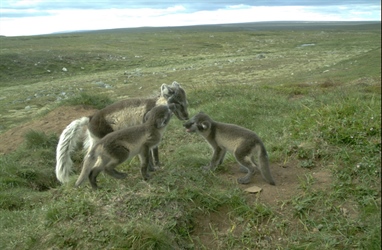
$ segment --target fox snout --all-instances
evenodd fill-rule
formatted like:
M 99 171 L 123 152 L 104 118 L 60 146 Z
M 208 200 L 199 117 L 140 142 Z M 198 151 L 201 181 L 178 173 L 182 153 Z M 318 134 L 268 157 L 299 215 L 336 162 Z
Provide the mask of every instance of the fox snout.
M 189 119 L 189 115 L 186 108 L 185 108 L 178 104 L 176 104 L 173 109 L 173 112 L 179 120 L 187 120 Z
M 190 118 L 189 119 L 189 114 L 187 110 L 187 108 L 184 108 L 181 113 L 181 118 L 182 116 L 183 120 L 189 120 Z
M 193 132 L 192 127 L 194 123 L 195 122 L 189 121 L 183 124 L 183 125 L 186 129 L 187 132 Z
M 181 120 L 188 120 L 189 118 L 188 114 L 182 114 L 180 117 Z
M 184 122 L 183 127 L 187 128 L 190 128 L 192 126 L 192 122 L 189 121 L 185 123 Z

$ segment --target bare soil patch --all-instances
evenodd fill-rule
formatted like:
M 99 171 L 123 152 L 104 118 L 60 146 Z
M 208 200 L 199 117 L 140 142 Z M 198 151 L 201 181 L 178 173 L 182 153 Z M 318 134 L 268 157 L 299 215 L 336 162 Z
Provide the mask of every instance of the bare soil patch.
M 72 121 L 81 117 L 86 116 L 92 115 L 96 111 L 95 109 L 83 106 L 71 106 L 67 107 L 62 106 L 50 112 L 46 115 L 42 117 L 21 125 L 13 128 L 0 135 L 0 154 L 6 154 L 11 152 L 17 149 L 23 142 L 25 133 L 32 130 L 37 131 L 42 131 L 48 134 L 53 133 L 60 135 L 63 129 Z
M 275 163 L 270 166 L 271 172 L 276 184 L 275 186 L 270 185 L 264 181 L 260 173 L 256 173 L 251 182 L 247 185 L 237 184 L 242 190 L 255 185 L 263 189 L 260 193 L 252 194 L 248 193 L 249 199 L 254 202 L 257 201 L 261 202 L 273 207 L 280 205 L 280 201 L 287 200 L 299 192 L 301 192 L 300 188 L 300 182 L 304 180 L 306 175 L 310 174 L 314 178 L 314 182 L 312 188 L 316 190 L 320 189 L 324 190 L 329 187 L 332 182 L 331 177 L 331 173 L 327 170 L 320 168 L 308 169 L 299 167 L 297 160 L 283 165 Z M 227 172 L 222 175 L 222 178 L 226 178 L 230 181 L 236 183 L 238 178 L 246 174 L 239 171 L 239 167 L 235 165 L 232 165 Z
M 270 185 L 264 181 L 259 172 L 255 175 L 250 184 L 246 185 L 236 184 L 243 190 L 254 185 L 262 188 L 261 192 L 254 194 L 248 193 L 247 198 L 250 204 L 262 203 L 272 208 L 277 213 L 283 214 L 287 218 L 293 218 L 293 213 L 288 206 L 284 206 L 284 203 L 289 201 L 298 194 L 304 192 L 300 187 L 300 183 L 306 179 L 306 175 L 310 175 L 315 179 L 311 188 L 315 190 L 324 190 L 330 187 L 332 180 L 331 173 L 327 170 L 323 168 L 309 169 L 305 169 L 298 166 L 298 162 L 291 162 L 283 165 L 272 164 L 271 169 L 272 175 L 276 183 L 275 186 Z M 197 218 L 192 237 L 207 247 L 213 249 L 219 249 L 217 237 L 231 234 L 238 235 L 242 233 L 244 225 L 235 225 L 230 222 L 229 215 L 232 211 L 224 207 L 212 213 L 207 216 L 203 215 Z M 219 173 L 220 177 L 236 183 L 237 178 L 244 175 L 236 165 L 231 165 L 226 173 Z M 268 239 L 260 240 L 265 247 L 269 247 L 269 242 L 271 239 L 276 240 L 282 240 L 282 235 L 269 235 Z M 293 219 L 289 223 L 294 224 Z M 300 225 L 294 225 L 291 227 L 297 227 Z

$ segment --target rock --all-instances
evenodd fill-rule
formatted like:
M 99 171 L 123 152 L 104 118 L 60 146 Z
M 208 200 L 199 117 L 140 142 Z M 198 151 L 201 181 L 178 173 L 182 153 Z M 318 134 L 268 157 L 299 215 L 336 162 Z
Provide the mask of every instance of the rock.
M 95 82 L 95 86 L 96 85 L 101 88 L 108 88 L 106 89 L 112 88 L 112 86 L 101 81 L 97 82 Z
M 325 226 L 321 224 L 320 224 L 315 228 L 313 228 L 313 232 L 316 233 L 320 231 L 321 231 L 321 229 Z
M 254 186 L 250 187 L 244 190 L 245 191 L 251 193 L 258 193 L 262 191 L 262 188 L 261 188 L 257 186 Z
M 256 56 L 257 59 L 263 59 L 267 57 L 262 53 L 257 55 Z

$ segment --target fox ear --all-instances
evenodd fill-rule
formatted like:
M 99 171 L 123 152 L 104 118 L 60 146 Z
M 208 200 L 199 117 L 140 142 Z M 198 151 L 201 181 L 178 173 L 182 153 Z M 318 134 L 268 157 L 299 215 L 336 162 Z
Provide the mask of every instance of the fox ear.
M 162 84 L 161 87 L 161 95 L 163 96 L 168 95 L 169 89 L 168 91 L 168 86 L 166 84 Z
M 201 123 L 201 128 L 202 126 L 203 130 L 205 130 L 209 129 L 211 125 L 210 122 L 206 121 L 205 121 Z
M 161 96 L 165 97 L 166 99 L 170 97 L 174 94 L 174 90 L 173 87 L 170 86 L 166 84 L 162 84 L 161 89 Z
M 151 111 L 148 112 L 144 115 L 143 122 L 144 123 L 148 120 L 151 114 Z
M 180 88 L 180 84 L 175 81 L 172 83 L 172 87 L 176 88 Z

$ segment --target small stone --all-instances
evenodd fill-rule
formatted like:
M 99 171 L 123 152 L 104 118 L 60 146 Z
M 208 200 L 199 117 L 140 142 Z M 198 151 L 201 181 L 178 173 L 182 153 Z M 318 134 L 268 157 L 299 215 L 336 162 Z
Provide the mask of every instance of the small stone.
M 343 207 L 341 207 L 340 210 L 343 216 L 347 217 L 349 214 L 349 210 Z
M 251 193 L 258 193 L 262 191 L 262 188 L 261 188 L 257 186 L 254 186 L 250 187 L 244 190 L 245 191 Z

